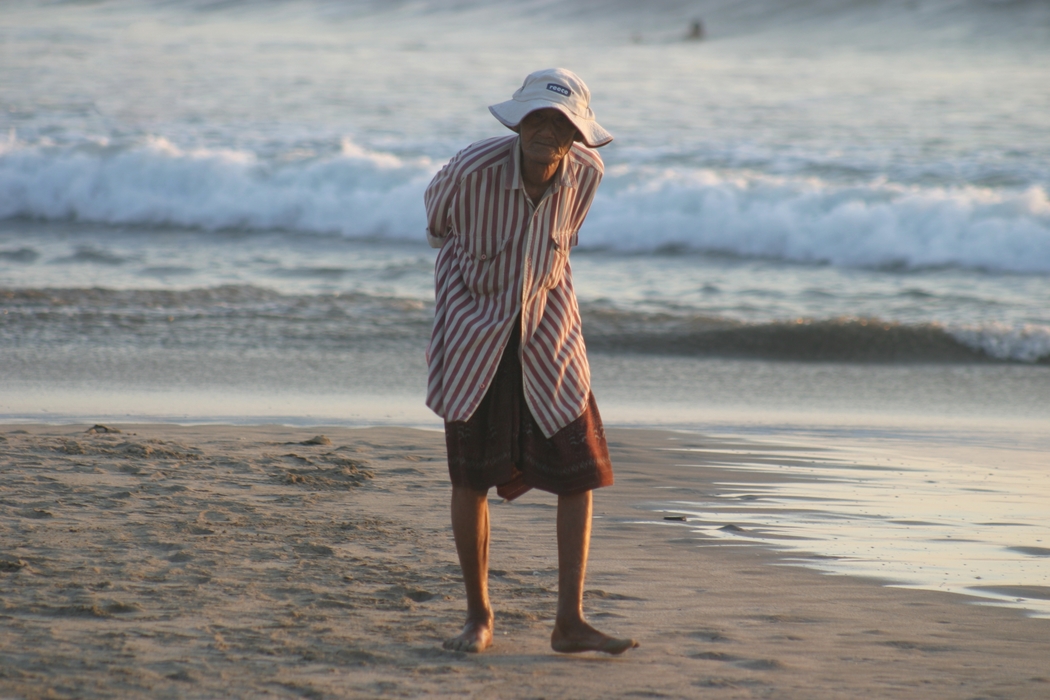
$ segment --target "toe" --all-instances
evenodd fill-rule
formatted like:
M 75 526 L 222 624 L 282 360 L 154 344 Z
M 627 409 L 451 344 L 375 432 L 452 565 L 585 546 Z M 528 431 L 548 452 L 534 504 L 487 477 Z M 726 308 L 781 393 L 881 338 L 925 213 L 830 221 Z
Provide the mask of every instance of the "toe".
M 613 655 L 618 655 L 623 653 L 630 649 L 638 648 L 640 646 L 637 641 L 627 638 L 629 639 L 610 639 L 609 642 L 600 650 Z

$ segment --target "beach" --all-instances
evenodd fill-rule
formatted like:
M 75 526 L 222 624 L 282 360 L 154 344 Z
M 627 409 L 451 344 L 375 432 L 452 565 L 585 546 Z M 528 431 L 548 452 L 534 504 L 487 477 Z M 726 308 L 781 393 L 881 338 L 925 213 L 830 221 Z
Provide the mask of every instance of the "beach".
M 700 502 L 718 499 L 718 482 L 777 479 L 718 466 L 770 454 L 770 443 L 718 439 L 695 433 L 615 428 L 608 431 L 618 483 L 595 494 L 595 520 L 585 606 L 591 622 L 606 630 L 638 639 L 642 647 L 621 657 L 556 655 L 548 645 L 556 595 L 553 496 L 534 491 L 511 504 L 492 499 L 493 547 L 490 578 L 496 617 L 496 644 L 480 656 L 444 651 L 440 642 L 459 628 L 464 602 L 447 513 L 449 491 L 441 432 L 397 427 L 367 428 L 144 424 L 81 425 L 5 424 L 1 429 L 3 624 L 0 633 L 0 697 L 507 697 L 1045 698 L 1049 691 L 1050 620 L 1028 617 L 1022 609 L 972 604 L 980 599 L 934 591 L 886 587 L 883 581 L 821 573 L 791 562 L 769 548 L 698 536 L 666 509 L 667 493 Z M 704 453 L 683 468 L 683 450 Z
M 1050 4 L 977 0 L 731 1 L 528 0 L 282 1 L 126 0 L 50 4 L 11 0 L 0 24 L 0 572 L 0 697 L 336 697 L 1003 698 L 1050 698 L 1050 161 Z M 495 647 L 480 656 L 445 651 L 440 644 L 463 624 L 464 596 L 451 535 L 442 419 L 425 406 L 437 253 L 427 245 L 423 191 L 442 166 L 473 141 L 510 134 L 486 108 L 509 97 L 531 70 L 568 67 L 588 83 L 595 116 L 616 138 L 599 150 L 605 173 L 570 260 L 595 395 L 609 435 L 617 484 L 598 491 L 585 608 L 598 628 L 642 643 L 623 657 L 557 656 L 548 646 L 556 597 L 555 497 L 534 490 L 511 504 L 492 498 Z M 703 40 L 686 35 L 702 20 Z

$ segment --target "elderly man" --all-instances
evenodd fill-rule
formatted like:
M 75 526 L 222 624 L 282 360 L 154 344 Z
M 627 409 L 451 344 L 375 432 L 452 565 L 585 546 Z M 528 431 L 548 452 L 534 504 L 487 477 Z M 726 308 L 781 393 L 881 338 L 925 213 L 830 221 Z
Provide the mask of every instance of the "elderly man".
M 551 643 L 556 652 L 600 651 L 616 655 L 638 645 L 631 639 L 613 639 L 590 626 L 583 617 L 582 596 L 589 544 L 593 489 L 612 484 L 613 478 L 603 427 L 590 387 L 589 370 L 568 258 L 603 174 L 603 163 L 593 149 L 609 143 L 613 137 L 595 122 L 586 85 L 570 70 L 552 69 L 531 73 L 511 100 L 489 107 L 494 117 L 517 134 L 480 141 L 459 152 L 432 180 L 425 194 L 430 245 L 440 248 L 435 267 L 436 305 L 432 338 L 427 353 L 429 373 L 427 405 L 444 418 L 452 494 L 452 525 L 467 595 L 467 621 L 459 635 L 446 641 L 446 649 L 480 652 L 492 644 L 493 616 L 487 589 L 489 536 L 488 489 L 510 500 L 534 487 L 557 494 L 558 607 Z

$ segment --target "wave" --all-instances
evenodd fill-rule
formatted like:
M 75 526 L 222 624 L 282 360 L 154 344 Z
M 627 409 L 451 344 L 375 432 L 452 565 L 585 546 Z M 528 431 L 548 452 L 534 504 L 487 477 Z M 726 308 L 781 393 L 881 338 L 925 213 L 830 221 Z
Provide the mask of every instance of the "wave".
M 191 349 L 208 352 L 250 351 L 255 352 L 291 351 L 345 353 L 364 349 L 395 351 L 423 347 L 432 322 L 432 308 L 417 300 L 352 293 L 333 295 L 288 295 L 247 284 L 185 290 L 76 288 L 25 289 L 0 289 L 0 304 L 5 312 L 0 316 L 0 347 L 48 348 L 115 347 L 123 351 L 141 349 Z
M 894 267 L 909 268 L 948 266 L 1022 272 L 1050 272 L 1050 198 L 1042 187 L 1012 190 L 971 187 L 919 187 L 877 181 L 863 185 L 839 185 L 813 178 L 785 178 L 751 173 L 727 175 L 708 170 L 673 170 L 612 173 L 606 180 L 589 217 L 586 239 L 589 245 L 602 245 L 619 250 L 649 251 L 671 248 L 857 267 Z
M 337 156 L 305 158 L 291 163 L 267 162 L 250 152 L 227 149 L 181 149 L 164 138 L 151 138 L 133 147 L 112 147 L 104 142 L 67 147 L 21 144 L 13 140 L 0 148 L 0 218 L 27 217 L 48 220 L 71 220 L 99 223 L 197 227 L 205 229 L 296 230 L 315 232 L 338 232 L 354 236 L 406 236 L 408 231 L 420 231 L 424 215 L 422 192 L 436 168 L 426 159 L 400 159 L 390 154 L 368 151 L 345 139 Z
M 813 178 L 778 177 L 745 171 L 727 172 L 685 167 L 662 169 L 643 164 L 611 165 L 581 236 L 582 246 L 637 253 L 677 250 L 723 253 L 845 266 L 913 268 L 948 266 L 1025 273 L 1050 273 L 1050 199 L 1045 188 L 927 187 L 880 182 L 844 185 Z M 251 152 L 219 149 L 182 150 L 161 137 L 126 148 L 91 142 L 71 147 L 10 141 L 0 147 L 0 219 L 23 217 L 53 221 L 68 220 L 117 225 L 176 226 L 206 229 L 287 230 L 421 241 L 425 220 L 421 194 L 439 165 L 425 156 L 412 158 L 365 149 L 345 139 L 335 155 L 265 160 Z
M 1031 363 L 1050 364 L 1050 328 L 1033 324 L 1026 324 L 1015 326 L 993 323 L 994 324 L 950 326 L 947 331 L 958 341 L 995 359 L 1017 361 Z
M 639 16 L 674 17 L 686 14 L 704 15 L 731 26 L 776 25 L 807 20 L 833 20 L 845 15 L 878 16 L 884 14 L 904 14 L 909 21 L 917 18 L 932 21 L 978 15 L 1020 17 L 1030 21 L 1047 17 L 1046 0 L 751 0 L 744 2 L 729 0 L 663 0 L 659 3 L 641 6 L 636 0 L 475 0 L 314 0 L 309 7 L 323 17 L 333 18 L 380 14 L 397 16 L 412 15 L 460 14 L 486 8 L 528 16 L 578 17 L 591 22 L 612 16 Z M 112 4 L 166 8 L 179 7 L 204 12 L 248 10 L 257 13 L 276 13 L 286 6 L 302 10 L 302 4 L 296 0 L 271 0 L 265 3 L 249 0 L 144 0 L 116 3 Z M 79 4 L 79 0 L 65 0 L 70 4 Z
M 729 0 L 663 0 L 658 3 L 639 3 L 635 0 L 402 0 L 316 0 L 304 9 L 325 21 L 355 21 L 369 17 L 411 22 L 422 16 L 434 21 L 449 18 L 453 29 L 458 22 L 493 27 L 536 22 L 585 25 L 588 30 L 644 32 L 647 38 L 669 41 L 680 40 L 690 21 L 703 18 L 708 39 L 779 35 L 798 38 L 810 31 L 822 32 L 821 43 L 856 42 L 865 35 L 880 44 L 908 45 L 920 34 L 926 42 L 966 44 L 994 39 L 1031 40 L 1042 46 L 1050 32 L 1050 8 L 1044 0 L 750 0 L 746 3 Z M 304 4 L 294 0 L 272 0 L 263 4 L 248 0 L 148 0 L 124 4 L 179 11 L 248 13 L 279 21 L 303 16 Z
M 420 300 L 355 293 L 333 295 L 285 294 L 244 284 L 187 290 L 1 289 L 0 346 L 56 346 L 95 343 L 125 347 L 199 347 L 260 349 L 293 348 L 341 352 L 367 347 L 423 352 L 431 327 L 432 303 Z M 762 323 L 745 323 L 717 317 L 629 311 L 584 302 L 581 307 L 587 346 L 595 352 L 818 362 L 895 363 L 946 363 L 1009 362 L 1050 365 L 1050 326 L 904 324 L 861 318 L 803 319 Z
M 585 305 L 582 310 L 588 347 L 596 351 L 817 362 L 932 363 L 960 363 L 998 361 L 1050 364 L 1050 327 L 1029 325 L 1014 328 L 1000 324 L 951 326 L 932 323 L 906 324 L 859 318 L 805 319 L 764 323 L 744 323 L 702 316 L 681 317 L 662 314 L 645 314 Z

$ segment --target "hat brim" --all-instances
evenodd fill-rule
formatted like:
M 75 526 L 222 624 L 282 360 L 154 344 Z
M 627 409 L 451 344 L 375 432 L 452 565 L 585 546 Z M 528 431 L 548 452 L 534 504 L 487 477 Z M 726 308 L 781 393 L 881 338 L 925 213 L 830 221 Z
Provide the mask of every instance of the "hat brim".
M 539 109 L 552 108 L 561 112 L 570 120 L 580 133 L 583 143 L 590 148 L 598 148 L 607 144 L 613 140 L 613 136 L 593 120 L 583 119 L 572 113 L 563 105 L 559 103 L 540 99 L 521 101 L 512 99 L 504 102 L 489 106 L 489 110 L 497 120 L 513 131 L 518 132 L 522 120 L 528 114 Z

